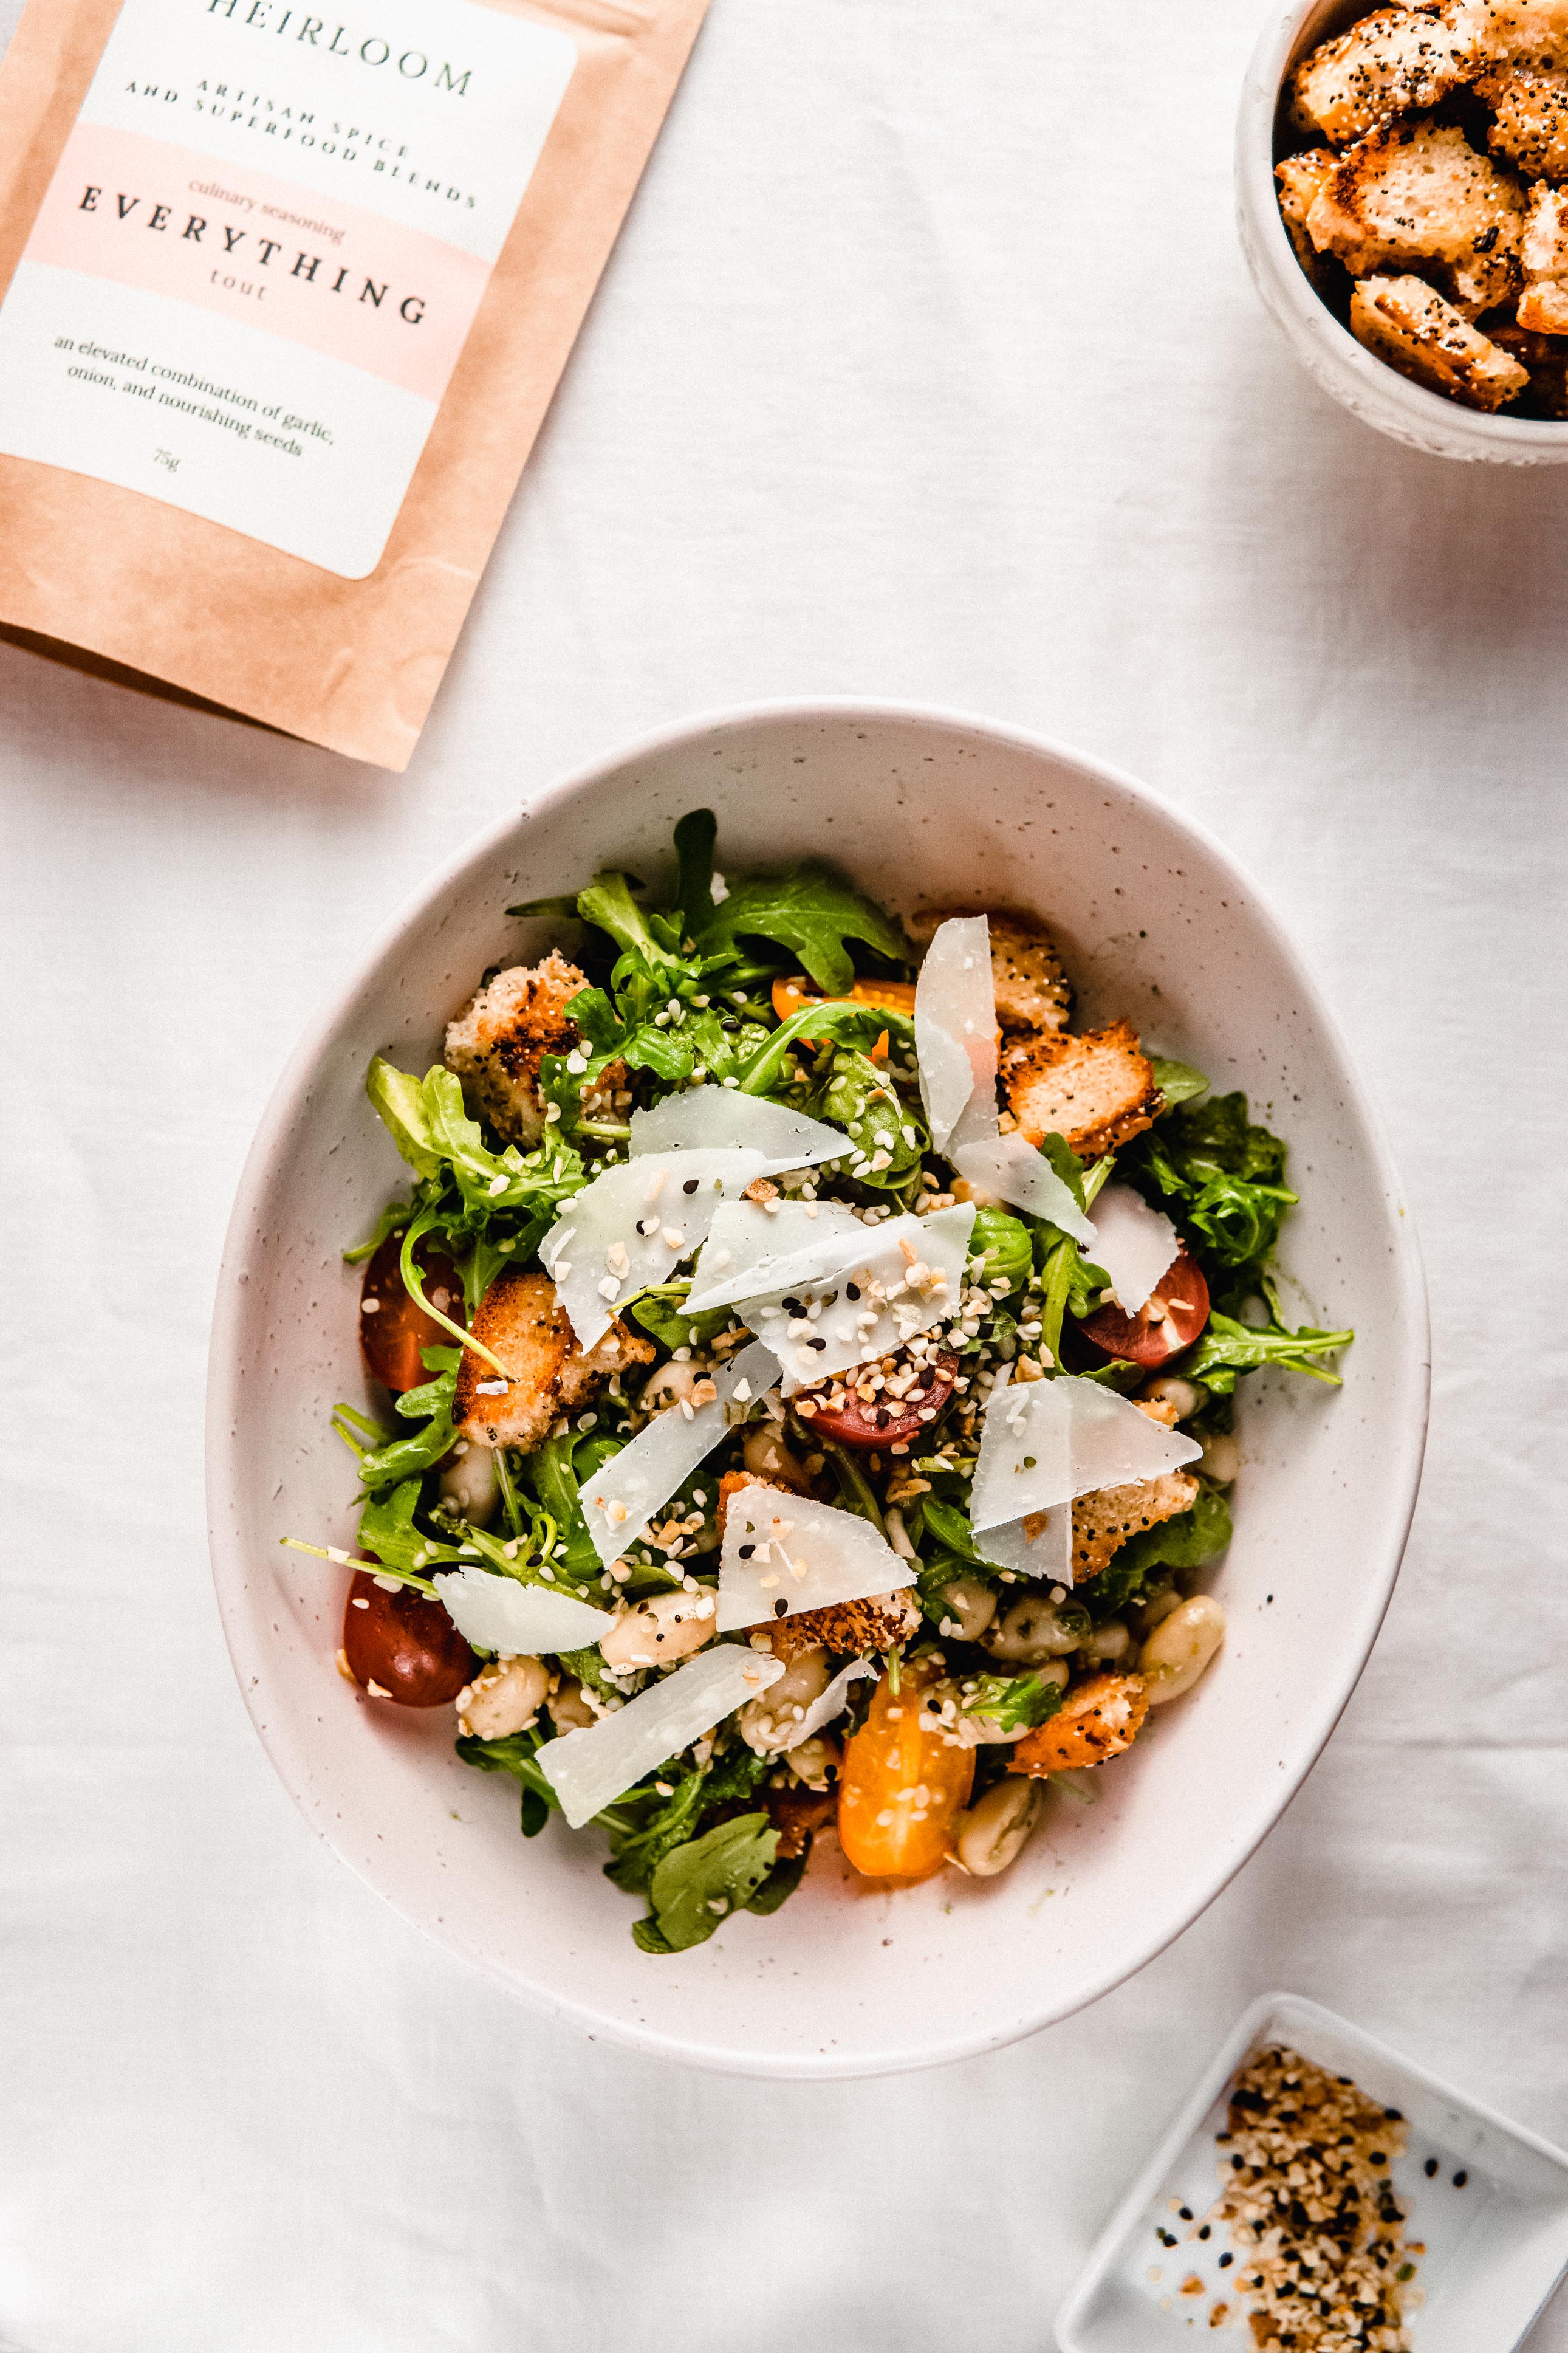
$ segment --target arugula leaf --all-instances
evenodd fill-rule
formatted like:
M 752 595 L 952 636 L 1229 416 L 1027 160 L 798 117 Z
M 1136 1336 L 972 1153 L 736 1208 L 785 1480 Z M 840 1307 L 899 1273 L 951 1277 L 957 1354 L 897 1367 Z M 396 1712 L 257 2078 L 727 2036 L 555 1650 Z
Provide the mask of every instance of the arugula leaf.
M 1061 1708 L 1064 1690 L 1056 1680 L 1033 1672 L 1022 1675 L 983 1674 L 976 1679 L 973 1694 L 964 1701 L 964 1715 L 983 1717 L 1007 1732 L 1029 1730 L 1046 1722 Z
M 481 1771 L 509 1773 L 523 1786 L 523 1835 L 534 1836 L 549 1812 L 559 1810 L 560 1799 L 535 1760 L 542 1736 L 534 1730 L 488 1740 L 463 1736 L 456 1741 L 456 1753 L 464 1763 Z
M 588 1434 L 570 1430 L 561 1436 L 549 1438 L 526 1458 L 524 1468 L 531 1478 L 536 1496 L 554 1524 L 564 1551 L 558 1551 L 552 1563 L 559 1577 L 563 1570 L 574 1580 L 597 1579 L 603 1567 L 581 1508 L 580 1483 L 623 1447 L 624 1440 L 607 1433 Z
M 688 934 L 694 936 L 713 913 L 712 879 L 718 821 L 711 810 L 699 809 L 682 816 L 674 828 L 674 841 L 679 865 L 677 897 Z
M 1353 1330 L 1324 1331 L 1304 1326 L 1291 1333 L 1272 1317 L 1265 1328 L 1247 1326 L 1215 1311 L 1195 1345 L 1184 1356 L 1173 1359 L 1170 1369 L 1194 1380 L 1200 1380 L 1217 1395 L 1232 1393 L 1238 1375 L 1273 1363 L 1338 1387 L 1341 1377 L 1311 1359 L 1337 1351 L 1353 1341 Z
M 776 1912 L 801 1883 L 808 1860 L 809 1849 L 793 1858 L 777 1862 L 745 1905 L 745 1909 L 755 1915 L 767 1916 Z
M 678 955 L 660 943 L 650 927 L 649 920 L 632 896 L 630 878 L 621 871 L 606 870 L 595 875 L 592 882 L 577 895 L 577 912 L 584 920 L 608 933 L 622 949 L 636 954 L 652 971 L 679 962 Z
M 900 928 L 883 910 L 817 862 L 805 861 L 776 871 L 751 873 L 730 885 L 726 898 L 690 930 L 699 949 L 705 953 L 736 945 L 741 936 L 759 937 L 792 949 L 812 978 L 830 995 L 844 995 L 853 983 L 856 969 L 845 942 L 852 938 L 865 943 L 881 955 L 900 965 L 908 960 L 909 947 Z
M 737 1816 L 665 1854 L 652 1872 L 649 1887 L 650 1915 L 634 1926 L 634 1938 L 644 1951 L 666 1954 L 690 1948 L 711 1936 L 722 1918 L 749 1904 L 774 1866 L 779 1836 L 763 1812 Z
M 1085 1165 L 1073 1152 L 1063 1136 L 1053 1132 L 1043 1135 L 1039 1147 L 1054 1172 L 1072 1196 L 1076 1205 L 1081 1210 L 1086 1209 Z
M 1114 1614 L 1142 1590 L 1150 1575 L 1159 1567 L 1184 1569 L 1205 1567 L 1224 1554 L 1232 1538 L 1232 1517 L 1228 1504 L 1221 1490 L 1205 1483 L 1194 1506 L 1166 1523 L 1137 1533 L 1121 1546 L 1106 1568 L 1076 1590 L 1096 1622 Z
M 1205 1076 L 1194 1066 L 1177 1060 L 1151 1056 L 1151 1064 L 1156 1083 L 1164 1098 L 1166 1109 L 1172 1109 L 1207 1092 L 1210 1084 Z
M 707 1772 L 698 1770 L 688 1773 L 676 1786 L 673 1793 L 643 1824 L 612 1839 L 612 1861 L 604 1866 L 605 1875 L 628 1894 L 646 1893 L 656 1866 L 675 1848 L 689 1841 L 706 1802 Z
M 689 1292 L 689 1283 L 657 1287 L 628 1305 L 632 1318 L 670 1351 L 681 1346 L 704 1345 L 733 1322 L 733 1311 L 728 1307 L 709 1311 L 695 1317 L 688 1317 L 681 1312 L 680 1302 Z
M 396 1485 L 415 1473 L 428 1470 L 450 1450 L 454 1438 L 451 1410 L 456 1387 L 456 1373 L 447 1373 L 397 1400 L 399 1413 L 408 1408 L 412 1398 L 423 1401 L 413 1411 L 426 1410 L 432 1415 L 424 1429 L 406 1438 L 390 1438 L 382 1445 L 361 1452 L 359 1468 L 362 1483 L 372 1491 Z
M 362 1510 L 358 1532 L 358 1544 L 387 1570 L 419 1575 L 437 1562 L 455 1562 L 460 1556 L 456 1546 L 428 1535 L 414 1525 L 414 1514 L 420 1502 L 422 1478 L 412 1475 L 388 1493 L 371 1496 Z
M 1004 1279 L 1012 1290 L 1026 1284 L 1033 1266 L 1033 1240 L 1027 1226 L 1017 1217 L 992 1208 L 978 1208 L 969 1247 L 969 1256 L 984 1261 L 983 1275 L 986 1283 Z
M 847 1157 L 858 1151 L 868 1158 L 881 1150 L 889 1154 L 889 1166 L 877 1172 L 865 1166 L 856 1171 L 856 1181 L 873 1189 L 900 1190 L 919 1167 L 930 1140 L 921 1108 L 901 1099 L 888 1073 L 858 1049 L 844 1045 L 825 1050 L 818 1061 L 825 1074 L 807 1104 L 812 1115 L 847 1132 Z
M 1237 1092 L 1200 1103 L 1186 1102 L 1139 1141 L 1129 1156 L 1132 1173 L 1141 1174 L 1174 1204 L 1184 1224 L 1199 1239 L 1200 1250 L 1215 1266 L 1246 1275 L 1237 1291 L 1244 1296 L 1275 1244 L 1283 1215 L 1299 1198 L 1285 1186 L 1286 1148 L 1267 1128 L 1248 1122 L 1247 1095 Z
M 923 1516 L 925 1527 L 962 1562 L 979 1564 L 981 1560 L 968 1514 L 957 1505 L 943 1502 L 933 1494 L 923 1499 Z
M 825 1040 L 869 1050 L 885 1030 L 913 1054 L 913 1019 L 888 1008 L 871 1008 L 849 1000 L 805 1006 L 768 1035 L 745 1064 L 740 1091 L 755 1095 L 773 1092 L 786 1059 L 797 1044 Z

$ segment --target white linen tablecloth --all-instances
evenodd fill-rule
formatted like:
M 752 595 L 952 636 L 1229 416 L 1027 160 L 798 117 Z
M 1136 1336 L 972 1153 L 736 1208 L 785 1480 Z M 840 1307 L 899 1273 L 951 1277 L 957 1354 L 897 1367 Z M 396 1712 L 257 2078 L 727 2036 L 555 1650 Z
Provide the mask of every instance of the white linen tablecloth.
M 1568 629 L 1568 476 L 1445 467 L 1375 438 L 1299 376 L 1246 282 L 1231 225 L 1230 119 L 1259 0 L 718 0 L 410 771 L 403 779 L 0 651 L 0 763 L 5 783 L 7 1489 L 0 2097 L 0 2344 L 16 2353 L 783 2352 L 1030 2353 L 1148 2140 L 1242 2004 L 1273 1984 L 1316 1995 L 1549 2136 L 1568 2137 L 1563 1525 L 1564 1015 L 1563 651 Z M 426 867 L 570 762 L 698 706 L 814 690 L 942 700 L 1039 727 L 1128 766 L 1215 827 L 1254 871 L 1317 968 L 1386 1115 L 1431 1271 L 1437 1366 L 1429 1471 L 1402 1581 L 1372 1667 L 1326 1756 L 1263 1851 L 1187 1936 L 1114 1996 L 1026 2045 L 944 2072 L 840 2087 L 763 2087 L 665 2068 L 546 2023 L 406 1929 L 305 1831 L 249 1730 L 220 1640 L 203 1539 L 201 1408 L 207 1323 L 223 1227 L 247 1139 L 299 1029 Z M 1532 2353 L 1568 2349 L 1562 2303 Z

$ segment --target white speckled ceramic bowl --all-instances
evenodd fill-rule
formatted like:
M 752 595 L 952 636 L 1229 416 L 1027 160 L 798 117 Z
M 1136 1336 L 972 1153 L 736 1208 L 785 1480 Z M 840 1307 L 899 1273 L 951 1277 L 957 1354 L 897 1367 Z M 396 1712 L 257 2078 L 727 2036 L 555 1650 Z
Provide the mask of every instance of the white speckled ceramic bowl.
M 1291 0 L 1290 6 L 1271 9 L 1247 70 L 1238 113 L 1236 162 L 1237 219 L 1241 244 L 1259 295 L 1298 361 L 1326 393 L 1374 428 L 1425 453 L 1456 459 L 1521 466 L 1568 463 L 1568 423 L 1470 410 L 1408 380 L 1363 348 L 1321 299 L 1299 262 L 1279 209 L 1273 172 L 1276 161 L 1303 142 L 1294 134 L 1280 140 L 1280 100 L 1286 76 L 1306 52 L 1370 12 L 1377 0 Z
M 209 1391 L 210 1520 L 217 1592 L 237 1673 L 266 1748 L 307 1819 L 374 1889 L 450 1949 L 588 2029 L 678 2059 L 763 2075 L 843 2076 L 927 2064 L 1005 2043 L 1092 2000 L 1155 1955 L 1206 1905 L 1267 1832 L 1321 1749 L 1362 1669 L 1389 1599 L 1416 1491 L 1427 1404 L 1426 1317 L 1416 1250 L 1395 1176 L 1331 1018 L 1255 889 L 1215 840 L 1149 791 L 1092 762 L 1017 732 L 938 712 L 835 702 L 720 714 L 669 730 L 557 784 L 461 855 L 407 905 L 294 1056 L 260 1129 L 240 1187 L 219 1283 Z M 457 1762 L 449 1712 L 407 1713 L 356 1695 L 333 1672 L 343 1604 L 342 1572 L 279 1548 L 286 1533 L 348 1545 L 353 1533 L 352 1462 L 326 1428 L 334 1399 L 369 1401 L 356 1351 L 357 1275 L 339 1261 L 405 1175 L 361 1090 L 374 1050 L 423 1069 L 487 965 L 539 952 L 548 927 L 508 920 L 509 902 L 570 890 L 607 861 L 651 880 L 668 871 L 674 819 L 704 804 L 717 810 L 726 869 L 825 853 L 895 906 L 926 898 L 1024 902 L 1051 918 L 1089 1024 L 1125 1012 L 1160 1051 L 1197 1061 L 1219 1088 L 1242 1087 L 1287 1141 L 1304 1204 L 1289 1223 L 1284 1251 L 1310 1321 L 1358 1329 L 1342 1390 L 1261 1376 L 1247 1384 L 1235 1545 L 1212 1578 L 1230 1614 L 1226 1651 L 1194 1694 L 1161 1714 L 1091 1809 L 1055 1794 L 1044 1827 L 1009 1875 L 984 1885 L 949 1874 L 897 1894 L 854 1881 L 825 1838 L 801 1891 L 773 1918 L 734 1917 L 704 1947 L 665 1959 L 642 1955 L 629 1935 L 638 1907 L 603 1879 L 599 1841 L 552 1826 L 525 1845 L 513 1786 Z

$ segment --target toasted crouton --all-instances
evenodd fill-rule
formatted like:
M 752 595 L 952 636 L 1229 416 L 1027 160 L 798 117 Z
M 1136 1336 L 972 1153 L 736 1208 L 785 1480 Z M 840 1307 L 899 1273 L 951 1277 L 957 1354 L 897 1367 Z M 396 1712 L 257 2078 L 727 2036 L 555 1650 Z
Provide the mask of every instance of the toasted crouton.
M 1053 940 L 1045 926 L 1030 914 L 1004 910 L 988 913 L 994 1003 L 998 1025 L 1005 1031 L 1058 1030 L 1064 1028 L 1070 1011 L 1071 991 Z M 910 920 L 909 929 L 917 939 L 927 944 L 941 923 L 971 911 L 946 908 L 924 911 Z
M 1568 176 L 1568 71 L 1510 66 L 1482 77 L 1476 90 L 1494 111 L 1487 140 L 1491 152 L 1510 161 L 1530 178 Z
M 1340 163 L 1334 151 L 1325 146 L 1314 148 L 1287 158 L 1276 166 L 1280 212 L 1300 265 L 1316 283 L 1325 274 L 1322 260 L 1312 242 L 1307 226 L 1308 213 Z
M 1568 0 L 1458 0 L 1476 33 L 1479 54 L 1486 62 L 1546 70 L 1568 68 Z
M 486 1114 L 501 1136 L 531 1149 L 543 1133 L 545 1103 L 538 1081 L 544 1054 L 564 1055 L 581 1043 L 581 1032 L 564 1011 L 571 999 L 588 985 L 584 974 L 553 950 L 536 967 L 511 967 L 497 975 L 446 1031 L 446 1065 L 460 1079 L 470 1113 Z M 607 1067 L 583 1102 L 589 1116 L 602 1115 L 609 1109 L 616 1091 L 626 1084 L 626 1066 L 617 1062 Z
M 1528 280 L 1568 277 L 1568 189 L 1538 185 L 1530 191 L 1528 214 L 1521 246 L 1521 259 Z
M 1474 73 L 1480 57 L 1477 28 L 1463 7 L 1388 6 L 1363 17 L 1342 36 L 1319 45 L 1298 67 L 1290 83 L 1293 111 L 1301 126 L 1342 147 L 1412 108 L 1429 108 Z
M 1023 1736 L 1013 1748 L 1007 1770 L 1037 1777 L 1061 1770 L 1092 1767 L 1130 1747 L 1142 1725 L 1150 1704 L 1143 1679 L 1135 1674 L 1101 1673 L 1070 1688 L 1058 1713 Z
M 1518 185 L 1471 147 L 1461 130 L 1416 117 L 1365 139 L 1347 152 L 1308 210 L 1307 228 L 1317 249 L 1333 254 L 1360 278 L 1392 263 L 1433 262 L 1473 269 L 1480 262 L 1498 273 L 1516 252 L 1524 221 L 1524 200 Z
M 505 1388 L 490 1365 L 466 1349 L 458 1375 L 453 1419 L 459 1433 L 486 1446 L 532 1450 L 543 1440 L 554 1420 L 597 1393 L 613 1374 L 652 1360 L 655 1347 L 617 1320 L 587 1354 L 581 1349 L 548 1275 L 510 1268 L 497 1278 L 479 1303 L 471 1333 L 508 1367 L 510 1379 Z
M 1529 381 L 1528 372 L 1503 348 L 1471 324 L 1423 280 L 1407 276 L 1369 279 L 1355 286 L 1349 317 L 1352 331 L 1366 348 L 1415 381 L 1470 406 L 1490 411 L 1505 406 Z
M 1197 1481 L 1186 1471 L 1171 1471 L 1150 1481 L 1100 1490 L 1079 1498 L 1073 1504 L 1073 1579 L 1078 1585 L 1099 1574 L 1132 1535 L 1174 1518 L 1193 1506 L 1200 1492 Z
M 1060 1134 L 1079 1157 L 1095 1159 L 1151 1126 L 1163 1101 L 1132 1027 L 1123 1019 L 1102 1030 L 1076 1036 L 1042 1035 L 1004 1056 L 1004 1073 L 1010 1105 L 1018 1128 L 1037 1146 L 1047 1133 Z
M 773 1654 L 788 1662 L 805 1651 L 819 1646 L 841 1655 L 884 1651 L 911 1640 L 920 1631 L 923 1618 L 910 1588 L 832 1605 L 772 1621 L 767 1628 Z
M 1556 336 L 1568 335 L 1568 283 L 1561 280 L 1544 279 L 1531 283 L 1521 296 L 1517 308 L 1517 323 L 1524 331 Z

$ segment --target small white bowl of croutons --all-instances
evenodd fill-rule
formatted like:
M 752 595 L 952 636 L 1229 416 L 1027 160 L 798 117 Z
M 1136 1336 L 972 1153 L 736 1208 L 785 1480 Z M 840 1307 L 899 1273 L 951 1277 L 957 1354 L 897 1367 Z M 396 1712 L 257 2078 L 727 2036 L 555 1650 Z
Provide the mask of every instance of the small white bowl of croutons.
M 1368 8 L 1363 0 L 1298 0 L 1267 25 L 1247 73 L 1239 112 L 1237 175 L 1240 240 L 1262 299 L 1303 367 L 1327 393 L 1377 429 L 1433 456 L 1519 465 L 1568 462 L 1568 0 L 1436 0 Z

